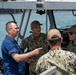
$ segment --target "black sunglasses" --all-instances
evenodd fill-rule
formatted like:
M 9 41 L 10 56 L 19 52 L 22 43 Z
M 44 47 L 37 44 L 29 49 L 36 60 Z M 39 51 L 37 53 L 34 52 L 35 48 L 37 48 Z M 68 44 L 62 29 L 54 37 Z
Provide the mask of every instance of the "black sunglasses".
M 71 35 L 76 34 L 76 33 L 71 32 L 67 32 Z

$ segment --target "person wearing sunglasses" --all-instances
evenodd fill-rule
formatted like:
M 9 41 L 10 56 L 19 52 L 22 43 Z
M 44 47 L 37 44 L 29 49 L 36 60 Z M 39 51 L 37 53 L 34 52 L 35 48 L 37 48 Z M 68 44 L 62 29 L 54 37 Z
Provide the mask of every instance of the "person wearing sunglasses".
M 51 75 L 76 75 L 76 54 L 73 53 L 69 51 L 64 50 L 61 48 L 61 44 L 63 40 L 62 36 L 59 30 L 57 29 L 50 29 L 47 33 L 47 41 L 50 47 L 49 52 L 48 52 L 40 57 L 36 65 L 36 70 L 35 68 L 36 74 L 37 75 L 42 75 L 39 73 L 41 73 L 49 69 L 53 66 L 56 66 L 56 74 L 48 74 Z M 51 71 L 50 73 L 54 71 L 55 70 Z M 49 75 L 47 74 L 42 74 L 45 75 Z
M 67 29 L 68 31 L 69 39 L 70 41 L 67 47 L 67 51 L 68 50 L 76 54 L 76 25 L 74 25 Z

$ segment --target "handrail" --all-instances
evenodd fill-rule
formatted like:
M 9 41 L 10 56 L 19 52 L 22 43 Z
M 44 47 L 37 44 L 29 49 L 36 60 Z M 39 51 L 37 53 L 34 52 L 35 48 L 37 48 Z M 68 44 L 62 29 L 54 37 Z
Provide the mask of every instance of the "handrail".
M 15 19 L 13 14 L 5 9 L 3 9 L 3 10 L 12 16 L 13 20 L 13 21 L 17 23 Z

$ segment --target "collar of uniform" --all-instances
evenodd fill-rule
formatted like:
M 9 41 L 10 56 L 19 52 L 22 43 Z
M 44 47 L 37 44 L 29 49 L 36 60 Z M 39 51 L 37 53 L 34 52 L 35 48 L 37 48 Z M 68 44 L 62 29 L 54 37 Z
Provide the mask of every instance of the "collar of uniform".
M 42 40 L 43 38 L 42 34 L 41 32 L 39 37 L 32 36 L 34 35 L 32 33 L 31 37 L 34 41 L 35 40 Z
M 62 49 L 60 48 L 54 48 L 49 50 L 49 54 L 53 57 L 57 54 L 59 54 L 60 53 Z
M 61 50 L 61 48 L 52 48 L 51 51 L 56 50 Z

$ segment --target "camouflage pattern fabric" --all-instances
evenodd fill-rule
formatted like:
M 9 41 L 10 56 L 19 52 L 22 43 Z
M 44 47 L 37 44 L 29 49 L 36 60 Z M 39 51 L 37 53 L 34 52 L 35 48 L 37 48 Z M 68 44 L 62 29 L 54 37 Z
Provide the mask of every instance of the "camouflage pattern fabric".
M 31 57 L 31 58 L 35 59 L 35 62 L 30 64 L 29 69 L 30 75 L 35 75 L 36 62 L 37 62 L 40 57 L 44 54 L 48 52 L 47 39 L 45 38 L 47 38 L 46 34 L 41 33 L 40 37 L 38 38 L 36 38 L 31 35 L 25 39 L 23 40 L 22 41 L 21 45 L 20 45 L 22 49 L 24 49 L 28 48 L 27 52 L 28 50 L 28 52 L 33 50 L 39 47 L 42 47 L 43 48 L 40 53 L 41 54 Z
M 37 65 L 36 66 L 36 75 L 40 75 L 39 74 L 53 66 L 56 66 L 57 68 L 56 75 L 76 75 L 76 55 L 75 54 L 68 51 L 65 51 L 60 49 L 57 49 L 53 50 L 51 52 L 51 50 L 47 53 L 41 57 L 40 58 L 38 61 Z
M 76 43 L 75 45 L 73 41 L 71 41 L 68 46 L 67 49 L 68 50 L 76 54 Z

